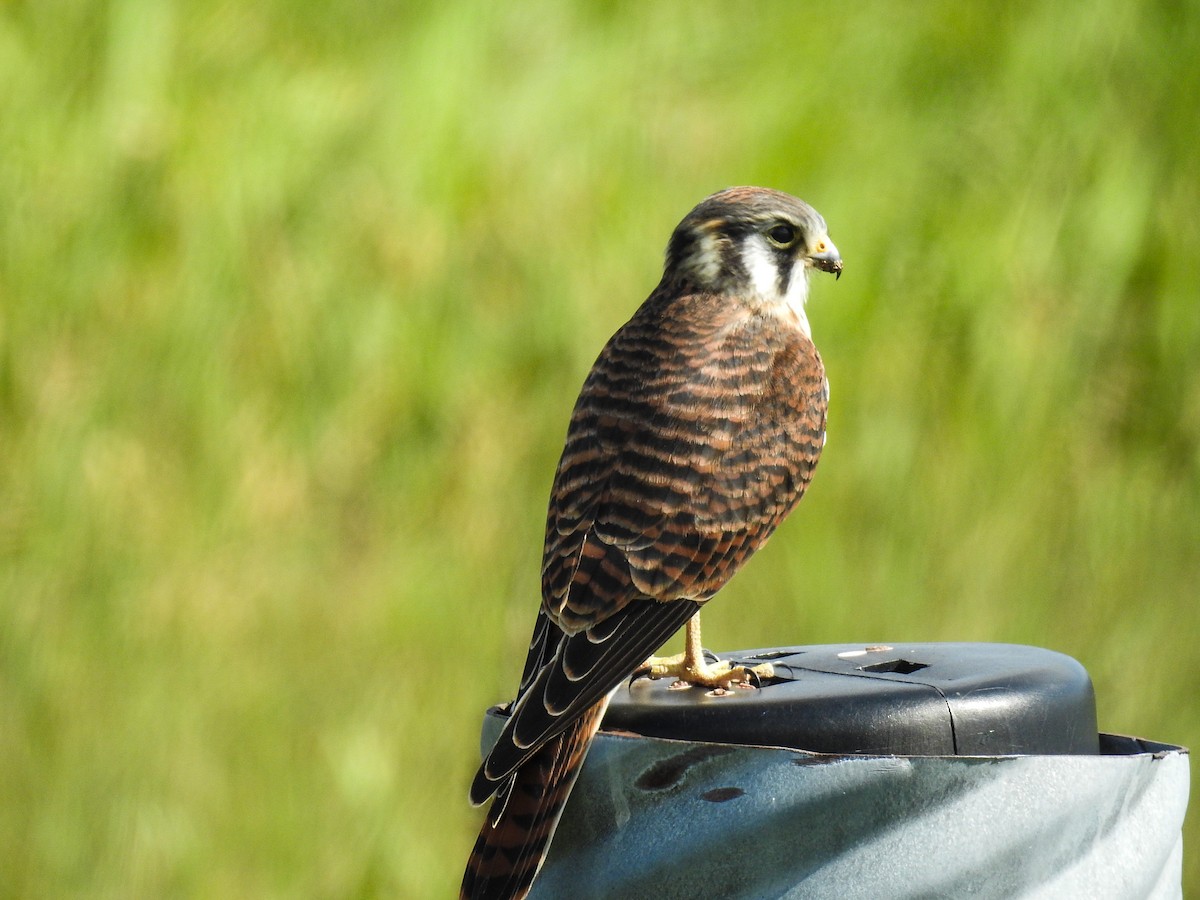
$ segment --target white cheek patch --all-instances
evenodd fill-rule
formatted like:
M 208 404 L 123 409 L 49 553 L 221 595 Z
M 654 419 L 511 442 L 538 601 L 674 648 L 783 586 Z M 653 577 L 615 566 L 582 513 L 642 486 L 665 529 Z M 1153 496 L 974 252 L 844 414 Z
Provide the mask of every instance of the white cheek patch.
M 791 271 L 786 293 L 780 294 L 779 274 L 776 256 L 761 238 L 756 237 L 746 242 L 743 251 L 743 260 L 752 286 L 757 295 L 779 315 L 793 319 L 804 334 L 811 337 L 810 328 L 805 309 L 808 292 L 808 272 L 803 262 L 797 259 Z
M 779 299 L 779 274 L 774 256 L 759 236 L 755 235 L 746 241 L 743 250 L 743 262 L 749 275 L 751 283 L 756 293 L 767 302 L 774 303 Z

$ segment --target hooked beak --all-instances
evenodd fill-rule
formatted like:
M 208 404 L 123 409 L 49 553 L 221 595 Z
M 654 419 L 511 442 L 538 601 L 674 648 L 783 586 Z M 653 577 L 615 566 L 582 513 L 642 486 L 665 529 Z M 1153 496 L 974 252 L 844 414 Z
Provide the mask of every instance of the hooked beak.
M 843 265 L 840 255 L 836 247 L 827 236 L 822 236 L 816 243 L 814 250 L 808 257 L 810 264 L 815 268 L 835 275 L 835 280 L 840 278 Z

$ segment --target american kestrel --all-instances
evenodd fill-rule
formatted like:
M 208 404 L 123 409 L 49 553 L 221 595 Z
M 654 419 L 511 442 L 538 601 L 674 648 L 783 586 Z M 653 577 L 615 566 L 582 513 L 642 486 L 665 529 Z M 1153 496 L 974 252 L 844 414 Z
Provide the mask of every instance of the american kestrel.
M 749 684 L 757 673 L 703 660 L 697 612 L 765 541 L 796 504 L 809 484 L 825 439 L 827 383 L 805 311 L 812 268 L 840 275 L 842 263 L 821 216 L 805 202 L 775 190 L 736 186 L 707 197 L 681 221 L 668 243 L 663 279 L 630 320 L 610 339 L 592 368 L 575 406 L 550 495 L 542 570 L 542 599 L 519 689 L 499 738 L 475 777 L 469 796 L 476 806 L 496 797 L 470 857 L 461 888 L 461 898 L 523 898 L 528 893 L 613 690 L 636 672 L 722 690 Z M 671 660 L 646 659 L 683 624 L 688 623 L 685 653 Z

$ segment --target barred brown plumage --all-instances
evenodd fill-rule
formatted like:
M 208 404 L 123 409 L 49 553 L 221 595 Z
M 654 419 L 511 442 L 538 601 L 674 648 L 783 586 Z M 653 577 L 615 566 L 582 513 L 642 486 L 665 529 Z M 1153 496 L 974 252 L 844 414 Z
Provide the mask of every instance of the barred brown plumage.
M 497 796 L 470 858 L 461 889 L 462 898 L 521 898 L 530 888 L 613 689 L 629 676 L 680 626 L 689 622 L 688 649 L 679 664 L 655 664 L 650 674 L 678 673 L 696 683 L 727 686 L 750 677 L 743 671 L 706 667 L 699 658 L 698 610 L 765 541 L 796 504 L 810 481 L 824 442 L 827 384 L 804 310 L 811 267 L 841 275 L 841 261 L 820 215 L 803 201 L 777 191 L 747 187 L 722 191 L 704 200 L 674 229 L 661 282 L 630 320 L 609 340 L 588 376 L 575 407 L 550 496 L 543 561 L 542 600 L 520 687 L 499 738 L 470 787 L 472 803 Z

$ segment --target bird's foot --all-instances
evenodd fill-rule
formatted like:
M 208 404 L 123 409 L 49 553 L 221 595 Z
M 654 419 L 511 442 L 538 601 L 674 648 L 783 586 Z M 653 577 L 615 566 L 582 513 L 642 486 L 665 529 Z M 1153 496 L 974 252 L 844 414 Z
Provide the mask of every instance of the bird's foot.
M 647 677 L 655 680 L 671 676 L 676 679 L 669 687 L 673 690 L 681 690 L 693 687 L 708 687 L 710 696 L 725 696 L 738 689 L 752 689 L 760 686 L 763 681 L 771 679 L 775 674 L 772 664 L 765 663 L 750 667 L 734 664 L 726 660 L 715 660 L 711 663 L 704 659 L 688 659 L 686 652 L 670 657 L 651 657 L 635 671 L 634 678 Z

